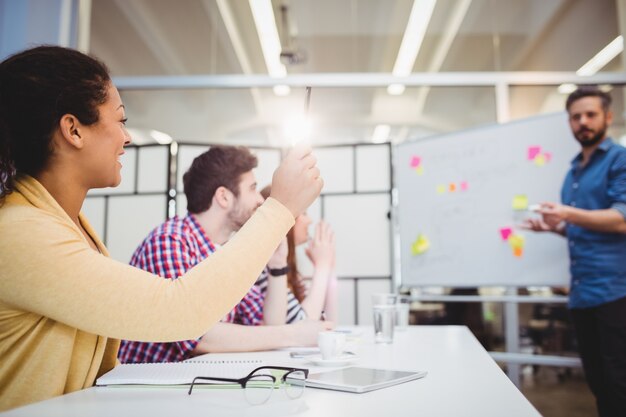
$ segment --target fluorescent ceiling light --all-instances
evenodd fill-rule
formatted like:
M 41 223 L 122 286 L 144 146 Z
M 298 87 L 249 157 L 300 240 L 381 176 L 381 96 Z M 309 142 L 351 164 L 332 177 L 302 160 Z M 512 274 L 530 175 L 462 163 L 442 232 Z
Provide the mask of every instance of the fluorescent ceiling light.
M 590 76 L 596 73 L 610 62 L 624 50 L 624 44 L 623 37 L 621 34 L 611 42 L 580 68 L 576 72 L 577 75 L 582 76 Z
M 558 92 L 561 94 L 570 94 L 574 91 L 575 91 L 577 87 L 575 84 L 568 83 L 566 84 L 561 84 L 558 88 Z
M 132 144 L 137 145 L 141 145 L 149 143 L 153 143 L 153 141 L 149 134 L 143 129 L 138 129 L 130 127 L 126 128 L 131 138 Z
M 395 77 L 405 77 L 411 74 L 417 56 L 422 44 L 425 33 L 433 12 L 437 0 L 414 0 L 412 8 L 392 73 Z
M 579 76 L 591 76 L 595 74 L 621 53 L 624 51 L 624 45 L 623 36 L 621 35 L 617 37 L 605 47 L 586 63 L 575 72 Z M 562 94 L 569 94 L 576 90 L 576 85 L 572 84 L 561 84 L 558 88 L 558 92 Z
M 395 84 L 390 84 L 387 88 L 387 90 L 388 94 L 393 95 L 400 95 L 404 93 L 405 89 L 405 85 L 397 83 Z
M 173 142 L 173 138 L 169 135 L 163 132 L 155 130 L 150 130 L 150 136 L 158 143 L 164 145 L 169 144 Z
M 271 0 L 249 0 L 249 3 L 259 37 L 265 62 L 270 76 L 274 78 L 282 78 L 286 76 L 286 68 L 280 61 L 281 46 L 273 10 Z
M 157 143 L 164 145 L 173 143 L 173 138 L 169 135 L 161 131 L 144 129 L 132 128 L 127 128 L 127 129 L 132 139 L 132 143 L 136 145 L 141 145 Z
M 287 85 L 277 85 L 273 87 L 274 94 L 278 96 L 286 96 L 290 94 L 290 87 Z
M 384 124 L 380 124 L 375 127 L 371 140 L 374 143 L 384 143 L 388 141 L 389 135 L 391 129 L 390 125 Z
M 436 72 L 440 71 L 451 47 L 454 40 L 456 38 L 470 6 L 472 0 L 459 0 L 449 13 L 449 17 L 445 25 L 442 36 L 441 36 L 429 65 L 427 69 L 428 72 Z M 416 114 L 422 114 L 430 88 L 429 86 L 424 86 L 418 90 L 418 94 L 415 108 Z
M 414 0 L 412 9 L 396 60 L 392 73 L 394 76 L 401 77 L 408 76 L 411 72 L 420 48 L 429 22 L 433 12 L 436 0 Z

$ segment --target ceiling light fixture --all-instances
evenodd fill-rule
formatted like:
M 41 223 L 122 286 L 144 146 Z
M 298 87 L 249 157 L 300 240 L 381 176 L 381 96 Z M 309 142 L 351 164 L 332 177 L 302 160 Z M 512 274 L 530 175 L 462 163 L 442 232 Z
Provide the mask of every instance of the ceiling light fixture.
M 173 142 L 173 138 L 169 135 L 163 132 L 156 130 L 150 130 L 150 136 L 158 143 L 162 145 L 164 145 L 169 144 Z
M 577 87 L 575 84 L 567 83 L 565 84 L 561 84 L 558 88 L 558 92 L 561 94 L 570 94 L 574 91 L 575 91 Z
M 394 84 L 390 84 L 387 88 L 387 90 L 388 94 L 393 95 L 401 95 L 404 93 L 405 89 L 405 85 L 403 84 L 396 83 Z
M 437 0 L 414 0 L 412 8 L 392 73 L 395 77 L 405 77 L 411 74 L 414 64 L 422 43 Z M 396 95 L 403 92 L 397 93 L 399 88 L 395 87 Z M 390 91 L 390 85 L 388 89 L 389 94 L 395 94 Z
M 372 135 L 371 142 L 374 143 L 383 143 L 387 142 L 389 138 L 389 134 L 391 129 L 390 125 L 386 124 L 380 124 L 376 126 Z
M 576 71 L 577 76 L 593 76 L 616 57 L 624 51 L 624 42 L 623 37 L 621 34 L 612 41 L 587 62 Z M 569 94 L 576 90 L 576 85 L 572 84 L 561 84 L 558 88 L 558 92 L 562 94 Z
M 280 62 L 281 45 L 272 5 L 271 0 L 249 0 L 249 3 L 259 38 L 266 66 L 270 77 L 275 78 L 284 78 L 287 74 L 285 66 Z
M 278 96 L 286 96 L 290 94 L 290 88 L 288 85 L 280 84 L 279 85 L 275 85 L 273 88 L 274 94 Z
M 426 72 L 439 72 L 452 46 L 453 41 L 456 39 L 463 22 L 471 4 L 472 0 L 459 0 L 449 13 L 449 17 L 444 27 L 444 29 Z M 415 106 L 415 110 L 418 114 L 422 113 L 425 106 L 426 100 L 430 92 L 430 86 L 424 86 L 419 89 Z
M 297 30 L 293 22 L 289 20 L 289 8 L 287 4 L 283 4 L 280 6 L 281 18 L 281 33 L 283 42 L 281 44 L 282 47 L 280 55 L 281 62 L 286 66 L 297 65 L 302 64 L 306 62 L 306 54 L 297 47 Z
M 605 66 L 624 50 L 624 44 L 623 37 L 621 34 L 611 42 L 580 68 L 575 72 L 579 76 L 592 76 Z

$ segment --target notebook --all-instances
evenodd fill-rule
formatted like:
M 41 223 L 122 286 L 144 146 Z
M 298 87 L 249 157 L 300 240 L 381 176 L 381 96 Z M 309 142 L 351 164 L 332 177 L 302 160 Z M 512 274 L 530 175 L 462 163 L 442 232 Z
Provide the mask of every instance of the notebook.
M 240 379 L 246 376 L 253 370 L 265 364 L 260 360 L 217 360 L 195 361 L 194 360 L 182 362 L 123 364 L 117 366 L 96 380 L 96 386 L 141 384 L 139 385 L 178 385 L 191 384 L 194 378 L 198 376 L 230 378 Z
M 428 373 L 424 371 L 405 371 L 357 367 L 348 367 L 346 368 L 325 372 L 309 374 L 306 383 L 308 387 L 327 389 L 360 393 L 368 392 L 417 379 L 425 377 Z

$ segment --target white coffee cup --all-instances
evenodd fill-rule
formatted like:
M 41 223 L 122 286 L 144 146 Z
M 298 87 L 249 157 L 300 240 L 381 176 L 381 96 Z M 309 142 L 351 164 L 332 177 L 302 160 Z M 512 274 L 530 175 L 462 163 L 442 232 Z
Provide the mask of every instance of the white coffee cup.
M 322 359 L 326 360 L 335 359 L 342 355 L 346 341 L 346 334 L 344 333 L 332 331 L 325 331 L 318 334 L 318 344 L 321 353 Z

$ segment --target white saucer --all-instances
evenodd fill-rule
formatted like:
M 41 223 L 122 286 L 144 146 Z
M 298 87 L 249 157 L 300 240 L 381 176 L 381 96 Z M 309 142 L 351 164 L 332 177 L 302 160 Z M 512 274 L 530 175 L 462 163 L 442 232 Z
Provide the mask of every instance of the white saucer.
M 315 365 L 320 366 L 336 367 L 343 366 L 356 362 L 359 358 L 354 354 L 345 353 L 337 358 L 329 359 L 324 359 L 319 355 L 315 355 L 307 359 Z

